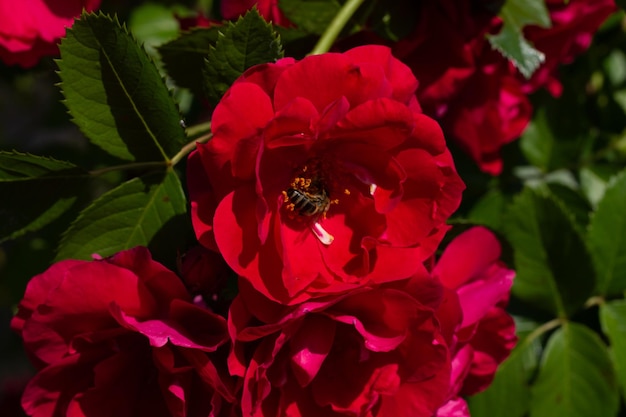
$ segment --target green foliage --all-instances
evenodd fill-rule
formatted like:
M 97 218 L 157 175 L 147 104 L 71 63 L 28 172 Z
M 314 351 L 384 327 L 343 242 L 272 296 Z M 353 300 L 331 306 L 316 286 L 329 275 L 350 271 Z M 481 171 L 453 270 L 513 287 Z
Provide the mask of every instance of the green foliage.
M 150 56 L 154 56 L 156 47 L 177 37 L 180 27 L 177 17 L 177 15 L 185 15 L 185 9 L 181 7 L 175 8 L 169 8 L 163 5 L 155 3 L 145 3 L 135 8 L 129 18 L 128 26 L 132 34 L 137 40 L 146 50 Z
M 541 348 L 538 340 L 522 340 L 507 359 L 498 369 L 494 380 L 487 390 L 468 399 L 472 417 L 523 417 L 528 414 L 530 395 L 530 384 L 531 376 L 537 365 L 537 353 Z
M 91 141 L 109 153 L 120 158 L 133 161 L 150 161 L 167 160 L 178 152 L 187 139 L 181 126 L 179 112 L 156 67 L 143 50 L 116 20 L 104 15 L 84 14 L 67 33 L 60 46 L 62 59 L 58 63 L 60 69 L 61 85 L 67 106 L 74 121 Z
M 272 30 L 272 26 L 264 21 L 255 8 L 233 23 L 228 23 L 220 32 L 215 46 L 211 47 L 204 68 L 205 80 L 204 84 L 209 98 L 215 105 L 233 82 L 247 69 L 258 64 L 273 62 L 284 56 L 279 36 Z
M 557 170 L 562 168 L 569 169 L 585 157 L 585 148 L 592 138 L 586 134 L 588 128 L 582 110 L 574 109 L 562 105 L 564 100 L 577 100 L 576 93 L 569 90 L 558 99 L 546 96 L 540 106 L 536 106 L 533 119 L 520 139 L 520 148 L 526 158 L 535 166 L 546 172 Z
M 282 11 L 290 22 L 294 23 L 298 28 L 308 33 L 321 35 L 328 26 L 329 22 L 333 19 L 341 7 L 340 3 L 336 0 L 279 0 L 279 6 Z
M 595 165 L 581 168 L 579 173 L 581 190 L 585 197 L 590 203 L 592 207 L 596 207 L 603 197 L 610 179 L 619 172 L 616 168 L 604 165 Z
M 0 152 L 0 193 L 3 197 L 3 202 L 0 206 L 0 215 L 2 219 L 0 223 L 0 242 L 18 237 L 28 232 L 36 231 L 59 218 L 62 214 L 76 206 L 89 193 L 87 188 L 90 183 L 90 179 L 87 173 L 70 163 L 42 157 L 14 152 Z
M 600 319 L 603 333 L 609 338 L 611 346 L 610 351 L 616 374 L 620 383 L 623 398 L 626 398 L 626 303 L 623 299 L 603 304 L 600 308 Z
M 597 292 L 603 295 L 615 296 L 623 293 L 626 286 L 626 171 L 624 171 L 611 180 L 602 199 L 592 217 L 588 237 L 589 247 L 594 261 L 598 279 L 597 284 Z
M 559 183 L 545 183 L 545 188 L 554 198 L 560 202 L 562 207 L 566 208 L 567 212 L 571 215 L 575 225 L 578 227 L 579 231 L 584 231 L 589 222 L 589 218 L 591 207 L 585 198 L 577 191 L 569 187 Z
M 557 316 L 566 317 L 577 311 L 591 294 L 594 286 L 594 273 L 591 260 L 578 229 L 574 225 L 572 218 L 554 198 L 528 188 L 517 196 L 505 215 L 504 225 L 505 233 L 515 252 L 515 268 L 517 273 L 513 289 L 514 294 L 542 309 L 546 309 Z
M 533 165 L 542 169 L 548 171 L 558 164 L 553 162 L 553 158 L 560 158 L 560 153 L 553 151 L 556 147 L 556 140 L 548 124 L 546 117 L 545 110 L 540 109 L 535 112 L 536 115 L 530 124 L 524 132 L 520 140 L 520 147 L 526 157 Z
M 181 183 L 174 171 L 163 173 L 156 173 L 138 177 L 124 183 L 103 195 L 86 208 L 81 213 L 64 235 L 58 250 L 57 260 L 68 259 L 90 259 L 94 253 L 104 257 L 140 245 L 147 246 L 156 253 L 155 258 L 160 259 L 160 247 L 169 247 L 170 258 L 176 255 L 176 248 L 183 248 L 186 235 L 186 224 L 187 205 Z
M 526 78 L 530 78 L 535 70 L 538 68 L 545 59 L 544 54 L 536 49 L 524 38 L 523 29 L 526 25 L 535 25 L 543 27 L 549 27 L 551 23 L 550 19 L 544 0 L 507 0 L 500 13 L 503 23 L 501 31 L 496 35 L 490 35 L 488 38 L 492 46 L 500 51 L 504 56 L 512 61 L 516 67 Z
M 410 34 L 413 30 L 418 20 L 418 15 L 414 11 L 414 4 L 413 0 L 401 0 L 403 1 L 380 2 L 376 2 L 372 11 L 372 19 L 374 22 L 374 30 L 382 37 L 393 41 L 397 41 Z
M 505 195 L 497 189 L 493 189 L 482 196 L 474 205 L 468 215 L 468 219 L 477 224 L 481 224 L 489 227 L 495 230 L 500 230 L 502 226 L 502 217 L 506 203 Z
M 609 417 L 617 415 L 619 404 L 619 398 L 617 385 L 611 362 L 605 345 L 597 334 L 584 325 L 568 322 L 555 332 L 548 341 L 540 367 L 538 376 L 531 390 L 530 417 L 593 417 L 598 416 Z
M 204 65 L 204 59 L 209 54 L 211 46 L 218 41 L 219 26 L 213 26 L 210 28 L 197 28 L 189 32 L 183 34 L 179 37 L 159 47 L 158 50 L 161 55 L 163 62 L 168 73 L 174 80 L 178 86 L 188 88 L 197 93 L 203 93 L 204 79 L 202 69 Z

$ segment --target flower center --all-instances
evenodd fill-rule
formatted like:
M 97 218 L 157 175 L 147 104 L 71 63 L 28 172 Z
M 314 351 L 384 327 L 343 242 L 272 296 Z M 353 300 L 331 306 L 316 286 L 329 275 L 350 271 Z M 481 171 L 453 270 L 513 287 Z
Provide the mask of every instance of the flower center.
M 309 179 L 311 178 L 296 177 L 292 182 L 287 190 L 283 192 L 286 209 L 301 216 L 324 216 L 328 210 L 331 202 L 325 189 L 320 181 Z
M 320 165 L 320 161 L 309 161 L 293 179 L 286 190 L 282 191 L 284 205 L 290 218 L 310 222 L 310 229 L 323 244 L 328 245 L 335 239 L 321 226 L 320 221 L 326 218 L 326 214 L 332 204 L 336 204 L 337 200 L 331 200 L 325 184 L 324 177 L 321 173 Z

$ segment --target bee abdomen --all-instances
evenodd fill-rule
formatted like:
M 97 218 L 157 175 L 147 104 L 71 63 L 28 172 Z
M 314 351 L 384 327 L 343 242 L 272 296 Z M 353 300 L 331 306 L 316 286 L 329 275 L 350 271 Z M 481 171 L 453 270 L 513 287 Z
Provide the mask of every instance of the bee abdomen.
M 313 194 L 293 188 L 289 188 L 286 193 L 290 203 L 293 204 L 293 210 L 300 215 L 309 216 L 325 213 L 328 209 L 330 202 L 327 195 L 324 191 L 318 194 Z

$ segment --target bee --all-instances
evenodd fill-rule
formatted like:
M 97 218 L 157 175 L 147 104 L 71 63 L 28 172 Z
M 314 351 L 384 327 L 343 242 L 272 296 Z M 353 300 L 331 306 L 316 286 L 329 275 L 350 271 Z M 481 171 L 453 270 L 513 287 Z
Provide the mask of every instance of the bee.
M 300 215 L 305 216 L 324 215 L 328 210 L 331 202 L 325 190 L 321 189 L 318 193 L 311 193 L 295 188 L 290 188 L 286 190 L 286 195 L 289 201 L 293 206 L 293 211 Z

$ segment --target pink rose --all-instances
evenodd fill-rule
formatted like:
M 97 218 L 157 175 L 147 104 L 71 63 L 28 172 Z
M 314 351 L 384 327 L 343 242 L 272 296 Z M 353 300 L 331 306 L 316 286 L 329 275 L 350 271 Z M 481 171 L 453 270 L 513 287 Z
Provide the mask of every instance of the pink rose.
M 55 1 L 33 0 L 14 1 L 10 0 L 0 0 L 0 58 L 8 65 L 19 65 L 25 68 L 34 66 L 42 56 L 54 55 L 58 53 L 57 43 L 65 34 L 67 28 L 72 26 L 74 19 L 81 15 L 83 8 L 88 12 L 98 9 L 101 0 L 59 0 Z
M 499 364 L 507 358 L 517 341 L 514 322 L 504 309 L 507 302 L 515 273 L 500 262 L 500 246 L 495 236 L 484 227 L 474 227 L 456 237 L 446 248 L 431 274 L 441 281 L 446 289 L 443 301 L 437 312 L 451 349 L 452 365 L 450 403 L 438 411 L 437 417 L 447 417 L 462 416 L 463 402 L 458 396 L 474 394 L 483 390 L 491 383 Z
M 350 290 L 369 283 L 409 278 L 424 267 L 420 263 L 433 253 L 447 228 L 445 222 L 458 206 L 464 186 L 456 171 L 438 123 L 422 113 L 414 95 L 417 82 L 408 68 L 392 56 L 388 47 L 364 46 L 344 52 L 310 56 L 298 62 L 290 59 L 253 67 L 235 82 L 215 109 L 212 120 L 213 139 L 206 144 L 200 144 L 189 160 L 187 177 L 192 205 L 193 225 L 200 243 L 221 253 L 228 264 L 263 294 L 282 303 L 298 303 L 313 297 Z
M 231 372 L 244 378 L 241 403 L 243 416 L 337 417 L 342 416 L 396 417 L 431 417 L 448 397 L 450 374 L 449 356 L 432 309 L 422 302 L 436 302 L 440 294 L 440 288 L 417 278 L 408 283 L 368 289 L 362 288 L 347 294 L 308 301 L 297 306 L 282 306 L 268 300 L 242 281 L 241 294 L 233 301 L 229 318 L 229 326 L 234 349 L 229 361 Z
M 193 304 L 183 284 L 174 274 L 152 259 L 146 248 L 139 247 L 119 253 L 108 259 L 96 261 L 65 260 L 55 264 L 29 282 L 25 295 L 11 324 L 24 340 L 25 347 L 39 371 L 29 383 L 22 398 L 22 404 L 27 414 L 35 417 L 88 416 L 190 416 L 224 415 L 230 406 L 226 400 L 232 400 L 229 378 L 214 358 L 222 354 L 217 350 L 228 342 L 226 320 Z

